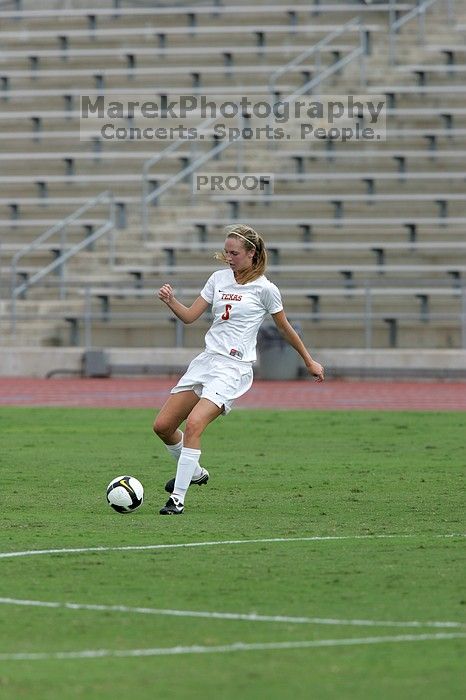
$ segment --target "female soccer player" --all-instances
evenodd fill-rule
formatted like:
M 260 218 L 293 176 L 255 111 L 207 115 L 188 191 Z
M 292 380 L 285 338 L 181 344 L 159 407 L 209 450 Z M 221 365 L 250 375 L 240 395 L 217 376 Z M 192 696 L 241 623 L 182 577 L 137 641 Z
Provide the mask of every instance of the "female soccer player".
M 206 484 L 210 473 L 199 464 L 202 433 L 208 425 L 219 416 L 230 411 L 234 400 L 248 391 L 253 381 L 252 363 L 256 360 L 256 341 L 259 328 L 266 314 L 270 314 L 282 335 L 301 356 L 310 373 L 320 382 L 324 379 L 324 368 L 312 358 L 298 335 L 286 318 L 278 288 L 265 277 L 267 255 L 263 238 L 248 225 L 235 225 L 227 228 L 224 252 L 217 257 L 229 267 L 213 273 L 192 305 L 188 308 L 176 299 L 170 284 L 163 284 L 157 295 L 183 323 L 191 323 L 197 319 L 211 306 L 214 320 L 205 337 L 206 349 L 192 361 L 160 411 L 154 423 L 154 430 L 177 461 L 176 477 L 166 484 L 165 490 L 171 494 L 166 504 L 159 512 L 163 515 L 175 515 L 183 513 L 186 493 L 190 484 Z M 185 419 L 186 423 L 184 435 L 178 428 Z

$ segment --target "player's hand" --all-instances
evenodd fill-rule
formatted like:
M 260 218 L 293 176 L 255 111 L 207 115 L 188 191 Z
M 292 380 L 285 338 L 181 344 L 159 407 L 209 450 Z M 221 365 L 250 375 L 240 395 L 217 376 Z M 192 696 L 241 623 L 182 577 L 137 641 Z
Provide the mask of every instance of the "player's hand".
M 309 366 L 308 367 L 309 372 L 314 376 L 315 380 L 316 381 L 320 382 L 324 381 L 324 369 L 322 365 L 317 362 L 313 360 Z
M 172 301 L 174 297 L 174 293 L 172 288 L 170 284 L 165 284 L 159 289 L 158 294 L 158 296 L 160 300 L 167 304 L 171 302 Z

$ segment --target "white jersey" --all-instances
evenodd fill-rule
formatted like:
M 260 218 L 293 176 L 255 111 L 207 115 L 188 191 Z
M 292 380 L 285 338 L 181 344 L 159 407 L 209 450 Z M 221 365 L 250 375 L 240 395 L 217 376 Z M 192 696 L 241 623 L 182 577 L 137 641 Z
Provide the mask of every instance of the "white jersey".
M 212 306 L 213 322 L 205 337 L 206 347 L 207 352 L 215 353 L 227 356 L 243 362 L 253 362 L 256 358 L 256 343 L 258 330 L 266 314 L 274 314 L 283 310 L 281 296 L 277 287 L 264 276 L 246 284 L 237 284 L 232 269 L 214 271 L 199 294 Z

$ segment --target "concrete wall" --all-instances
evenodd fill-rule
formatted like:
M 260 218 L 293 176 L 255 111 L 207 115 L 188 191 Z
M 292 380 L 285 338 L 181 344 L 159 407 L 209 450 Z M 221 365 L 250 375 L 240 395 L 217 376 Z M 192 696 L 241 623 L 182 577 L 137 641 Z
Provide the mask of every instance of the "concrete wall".
M 325 366 L 330 376 L 384 376 L 388 374 L 393 377 L 422 376 L 435 376 L 442 377 L 450 375 L 458 378 L 462 376 L 466 379 L 466 350 L 335 350 L 327 349 L 314 353 L 315 358 Z M 62 371 L 80 373 L 84 348 L 31 348 L 12 347 L 0 349 L 0 376 L 17 376 L 44 377 L 50 372 Z M 201 349 L 165 349 L 110 348 L 105 351 L 108 355 L 110 364 L 118 366 L 126 365 L 159 366 L 162 371 L 168 367 L 178 367 L 181 371 Z M 260 362 L 256 372 L 260 377 Z
M 328 374 L 334 376 L 375 377 L 389 376 L 395 379 L 423 377 L 466 379 L 466 350 L 403 349 L 381 350 L 324 350 L 316 354 L 316 358 L 320 361 L 330 370 Z

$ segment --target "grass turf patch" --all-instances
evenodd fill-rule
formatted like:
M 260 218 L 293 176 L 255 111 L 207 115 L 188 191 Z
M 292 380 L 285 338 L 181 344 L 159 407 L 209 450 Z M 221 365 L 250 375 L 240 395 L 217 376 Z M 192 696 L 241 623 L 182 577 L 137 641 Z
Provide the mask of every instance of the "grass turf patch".
M 3 507 L 0 541 L 2 552 L 70 547 L 133 546 L 231 540 L 333 536 L 349 539 L 220 545 L 209 547 L 51 555 L 1 559 L 0 596 L 14 599 L 109 605 L 183 611 L 223 612 L 337 619 L 340 625 L 215 619 L 109 611 L 57 609 L 0 605 L 1 653 L 78 651 L 89 649 L 119 650 L 304 641 L 450 632 L 456 629 L 345 625 L 343 620 L 406 621 L 465 621 L 463 538 L 443 536 L 463 532 L 464 445 L 465 415 L 458 413 L 237 411 L 209 426 L 204 436 L 202 463 L 212 473 L 208 486 L 190 488 L 184 516 L 164 518 L 157 514 L 166 497 L 162 486 L 174 472 L 174 464 L 151 430 L 152 413 L 142 409 L 0 409 L 2 441 Z M 461 639 L 358 646 L 218 653 L 140 658 L 21 661 L 2 663 L 0 690 L 5 699 L 113 698 L 117 692 L 132 692 L 137 698 L 276 698 L 293 693 L 297 697 L 456 697 L 461 690 Z M 145 486 L 145 504 L 137 513 L 121 516 L 105 503 L 105 487 L 112 478 L 123 473 L 135 475 Z

